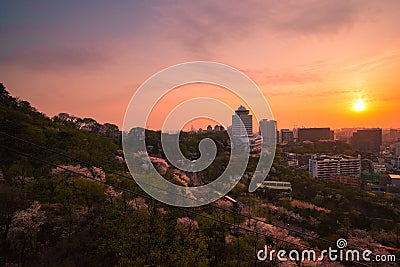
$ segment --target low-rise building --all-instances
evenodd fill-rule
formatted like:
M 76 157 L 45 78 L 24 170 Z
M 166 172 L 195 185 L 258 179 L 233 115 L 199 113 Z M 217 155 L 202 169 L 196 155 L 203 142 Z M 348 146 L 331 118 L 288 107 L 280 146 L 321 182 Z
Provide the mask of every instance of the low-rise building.
M 348 185 L 356 188 L 360 187 L 361 183 L 360 175 L 356 174 L 352 175 L 341 175 L 333 174 L 332 176 L 331 174 L 329 180 L 333 182 L 340 183 L 344 185 Z
M 389 174 L 390 180 L 390 185 L 393 187 L 400 188 L 400 175 L 398 174 Z
M 398 157 L 392 157 L 391 162 L 391 164 L 394 170 L 395 169 L 400 170 L 400 156 L 396 156 Z
M 258 186 L 258 187 L 257 191 L 259 196 L 262 197 L 266 197 L 268 193 L 268 195 L 275 195 L 283 197 L 287 197 L 291 198 L 292 188 L 291 184 L 290 182 L 278 181 L 264 181 L 256 186 Z
M 386 173 L 387 169 L 386 171 L 386 165 L 384 164 L 373 164 L 373 169 L 374 173 Z
M 342 155 L 338 156 L 331 156 L 314 154 L 309 161 L 309 172 L 311 177 L 316 178 L 329 180 L 332 175 L 361 175 L 361 156 L 355 157 L 346 156 Z
M 249 138 L 250 150 L 250 155 L 254 157 L 256 157 L 260 156 L 261 151 L 262 147 L 263 140 L 261 136 L 260 135 L 256 135 Z

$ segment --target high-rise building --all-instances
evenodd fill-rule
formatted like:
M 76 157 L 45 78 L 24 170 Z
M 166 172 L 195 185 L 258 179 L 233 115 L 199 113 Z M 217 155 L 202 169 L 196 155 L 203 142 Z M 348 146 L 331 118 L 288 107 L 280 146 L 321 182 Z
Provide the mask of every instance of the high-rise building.
M 263 136 L 264 142 L 272 142 L 276 140 L 278 135 L 277 134 L 276 122 L 277 121 L 273 120 L 264 119 L 259 122 L 259 126 L 260 134 Z
M 309 161 L 309 168 L 310 176 L 314 178 L 318 178 L 330 180 L 332 176 L 337 175 L 361 175 L 361 156 L 356 157 L 342 156 L 333 156 L 319 155 L 315 154 L 317 155 L 313 155 Z
M 293 143 L 294 141 L 294 132 L 292 130 L 286 129 L 281 129 L 281 142 L 284 143 Z
M 332 136 L 330 128 L 298 128 L 297 131 L 297 137 L 299 141 L 307 141 L 305 140 L 311 141 L 326 140 L 330 140 Z
M 242 105 L 236 110 L 234 115 L 232 115 L 232 132 L 234 136 L 252 136 L 253 134 L 252 115 L 249 114 L 249 110 L 248 110 L 244 107 Z
M 394 155 L 396 156 L 400 156 L 400 138 L 394 145 Z
M 343 129 L 338 129 L 334 132 L 336 140 L 338 140 L 344 142 L 348 144 L 350 144 L 350 140 L 353 133 L 360 129 L 357 128 L 341 128 Z
M 397 129 L 389 129 L 389 135 L 390 139 L 396 141 L 400 136 L 400 131 Z
M 352 148 L 363 152 L 374 152 L 376 153 L 380 151 L 380 147 L 382 144 L 382 129 L 380 128 L 375 128 L 371 129 L 367 129 L 357 130 L 358 131 L 352 134 L 350 145 L 351 143 Z
M 389 146 L 397 141 L 400 136 L 400 131 L 397 129 L 382 129 L 382 144 L 386 146 Z

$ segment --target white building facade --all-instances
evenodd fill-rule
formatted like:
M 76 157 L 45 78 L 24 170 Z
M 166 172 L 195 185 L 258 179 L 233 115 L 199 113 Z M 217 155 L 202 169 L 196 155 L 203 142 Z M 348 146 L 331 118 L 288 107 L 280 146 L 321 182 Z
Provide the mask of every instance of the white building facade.
M 309 172 L 311 177 L 316 178 L 325 179 L 329 180 L 332 175 L 345 175 L 343 176 L 352 175 L 361 175 L 361 158 L 360 154 L 356 159 L 355 157 L 341 156 L 312 155 L 311 159 L 309 161 Z
M 241 106 L 236 110 L 234 115 L 232 115 L 232 132 L 234 136 L 247 136 L 251 137 L 253 134 L 253 130 L 252 115 L 249 114 L 249 110 L 242 106 Z

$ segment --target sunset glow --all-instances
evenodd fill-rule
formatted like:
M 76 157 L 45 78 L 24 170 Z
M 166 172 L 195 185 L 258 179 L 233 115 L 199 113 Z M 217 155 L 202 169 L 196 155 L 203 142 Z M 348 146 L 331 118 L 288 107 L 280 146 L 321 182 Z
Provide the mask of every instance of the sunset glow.
M 94 12 L 92 5 L 79 5 L 67 2 L 45 1 L 25 9 L 13 1 L 3 3 L 0 11 L 1 35 L 3 40 L 0 44 L 0 66 L 1 80 L 12 94 L 29 101 L 42 112 L 50 116 L 65 112 L 81 117 L 91 117 L 101 122 L 109 122 L 121 126 L 126 108 L 136 89 L 151 76 L 169 66 L 189 61 L 204 60 L 218 62 L 232 66 L 249 76 L 260 88 L 267 99 L 280 128 L 292 128 L 301 126 L 338 128 L 345 127 L 399 127 L 400 99 L 400 39 L 398 24 L 400 1 L 325 1 L 307 0 L 300 5 L 296 2 L 262 1 L 250 5 L 244 2 L 216 1 L 183 1 L 172 4 L 162 1 L 129 2 L 122 5 L 98 3 Z M 234 107 L 242 104 L 219 90 L 205 90 L 204 94 L 211 92 L 213 96 Z M 176 92 L 174 99 L 190 98 L 203 92 L 203 87 L 197 87 L 196 93 Z M 353 103 L 354 95 L 361 93 L 364 99 L 373 99 L 373 104 L 362 102 Z M 152 128 L 161 128 L 162 124 L 156 123 Z M 169 113 L 164 108 L 161 113 Z M 337 120 L 338 115 L 343 119 Z
M 362 99 L 358 99 L 356 103 L 355 102 L 353 109 L 355 110 L 353 111 L 360 112 L 365 110 L 365 104 L 363 100 Z

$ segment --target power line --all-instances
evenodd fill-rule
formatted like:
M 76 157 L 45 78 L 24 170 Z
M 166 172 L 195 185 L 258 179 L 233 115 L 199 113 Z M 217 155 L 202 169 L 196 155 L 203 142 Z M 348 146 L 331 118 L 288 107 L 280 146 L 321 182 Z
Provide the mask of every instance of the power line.
M 0 130 L 0 134 L 1 134 L 14 139 L 31 145 L 36 147 L 67 158 L 88 166 L 93 166 L 101 169 L 105 172 L 113 174 L 125 179 L 132 181 L 136 182 L 132 177 L 124 175 L 114 171 L 90 162 L 75 158 L 69 155 L 32 142 L 25 139 L 14 136 L 6 133 Z M 218 206 L 213 204 L 209 204 L 209 206 L 232 214 L 240 216 L 253 221 L 271 225 L 297 234 L 302 236 L 306 236 L 314 239 L 322 241 L 328 244 L 334 245 L 334 242 L 323 238 L 317 237 L 311 234 L 306 233 L 275 224 L 271 222 L 271 223 L 261 219 L 252 217 L 250 215 L 242 214 L 238 211 L 233 211 L 233 210 Z M 171 193 L 181 197 L 183 197 L 188 199 L 193 200 L 203 205 L 207 205 L 202 201 L 188 196 L 175 193 Z M 143 181 L 146 185 L 153 186 L 151 187 L 161 190 L 165 190 L 158 187 L 147 183 Z
M 0 146 L 13 152 L 21 155 L 44 163 L 54 167 L 63 169 L 64 170 L 86 178 L 93 181 L 122 191 L 131 194 L 147 199 L 154 202 L 156 200 L 149 196 L 132 191 L 123 187 L 111 184 L 105 181 L 102 181 L 95 178 L 79 172 L 69 169 L 58 164 L 53 163 L 45 159 L 40 158 L 28 153 L 23 152 L 16 149 L 11 148 L 0 143 Z M 216 218 L 191 210 L 182 207 L 172 206 L 167 207 L 175 209 L 198 216 L 223 224 L 252 233 L 258 235 L 271 238 L 275 240 L 283 243 L 292 245 L 296 247 L 301 247 L 305 249 L 310 249 L 314 250 L 316 249 L 305 245 L 299 244 L 294 243 L 283 239 L 254 230 L 232 223 Z M 359 262 L 354 263 L 364 266 L 371 266 L 366 264 Z M 318 247 L 316 250 L 321 251 Z
M 101 169 L 105 172 L 111 173 L 120 177 L 132 181 L 136 181 L 128 176 L 124 175 L 90 162 L 75 158 L 69 155 L 32 142 L 25 139 L 14 136 L 6 133 L 0 130 L 0 134 L 31 145 L 36 147 L 67 158 L 88 166 L 93 166 Z M 278 228 L 287 230 L 294 233 L 304 237 L 306 236 L 311 238 L 325 242 L 331 245 L 335 245 L 335 243 L 329 240 L 318 237 L 292 229 L 272 223 L 266 221 L 261 219 L 252 217 L 249 215 L 243 214 L 238 211 L 227 209 L 213 204 L 209 204 L 210 207 L 217 209 L 245 218 L 253 221 L 271 225 Z M 83 176 L 80 173 L 73 171 L 61 166 L 42 159 L 37 158 L 30 154 L 15 150 L 11 148 L 1 145 L 2 146 L 7 149 L 12 150 L 16 153 L 24 155 L 43 162 L 50 165 L 72 172 L 78 175 Z M 115 185 L 111 185 L 106 182 L 101 181 L 89 176 L 83 175 L 87 178 L 95 181 L 112 187 L 126 192 L 136 194 L 147 199 L 154 200 L 148 196 L 130 191 L 122 187 Z M 198 202 L 205 205 L 202 201 L 183 195 L 172 193 L 178 196 L 187 198 Z M 237 228 L 252 232 L 251 230 L 226 222 L 228 224 Z M 195 214 L 195 212 L 184 209 L 180 207 L 175 207 L 181 210 Z M 290 243 L 287 241 L 276 238 L 278 240 L 284 242 Z M 156 188 L 162 190 L 162 189 L 150 184 L 147 184 Z M 198 214 L 199 216 L 208 217 Z M 274 238 L 274 237 L 266 235 L 266 236 Z M 295 243 L 291 243 L 295 245 L 299 246 Z M 210 217 L 211 220 L 214 217 Z M 309 246 L 304 248 L 310 248 Z
M 75 171 L 41 158 L 35 156 L 31 154 L 27 153 L 8 147 L 4 145 L 0 144 L 0 146 L 9 150 L 17 154 L 39 161 L 57 168 L 59 168 L 72 173 L 102 184 L 108 186 L 112 187 L 121 191 L 145 198 L 151 201 L 155 201 L 154 199 L 146 195 L 132 191 L 123 187 L 116 185 L 111 184 L 105 181 L 102 181 L 88 175 Z M 264 233 L 260 233 L 255 231 L 235 224 L 199 213 L 198 212 L 181 207 L 174 206 L 170 206 L 170 207 L 189 213 L 196 215 L 218 222 L 244 230 L 258 234 L 265 235 L 266 237 L 270 237 L 279 241 L 297 246 L 307 248 L 311 248 L 304 245 L 292 243 L 293 242 L 288 241 L 268 235 Z

